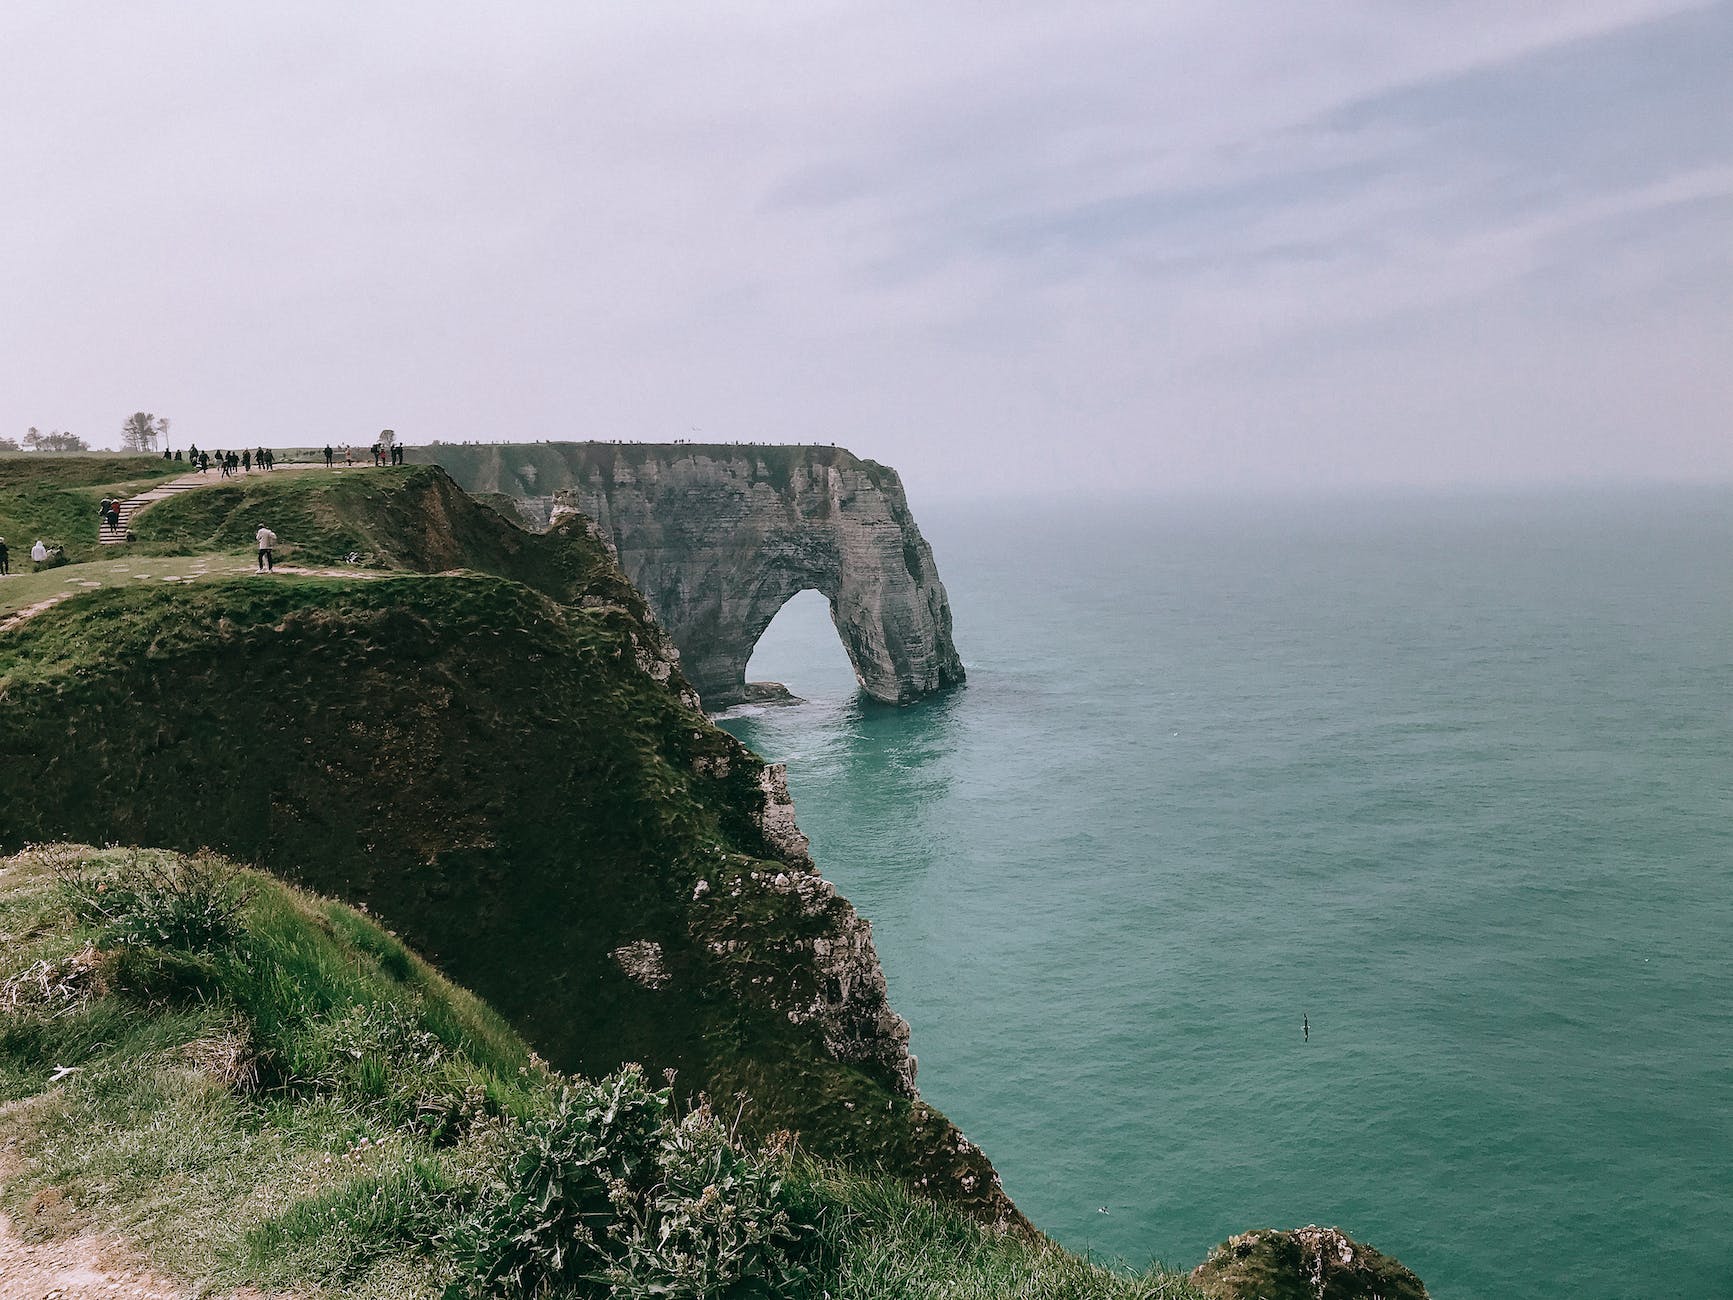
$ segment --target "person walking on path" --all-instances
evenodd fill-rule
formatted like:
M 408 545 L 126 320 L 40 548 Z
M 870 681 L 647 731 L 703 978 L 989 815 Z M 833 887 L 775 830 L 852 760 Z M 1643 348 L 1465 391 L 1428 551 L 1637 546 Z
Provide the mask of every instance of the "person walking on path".
M 252 468 L 252 455 L 250 450 L 244 450 L 241 454 L 241 466 L 244 473 L 250 473 Z
M 334 459 L 334 450 L 328 443 L 324 449 L 324 455 L 325 463 L 327 468 L 332 468 Z
M 261 526 L 257 531 L 256 536 L 258 548 L 258 571 L 274 571 L 273 551 L 277 541 L 275 533 L 266 526 Z
M 0 537 L 0 576 L 6 576 L 10 574 L 9 561 L 9 549 L 5 541 L 4 537 Z

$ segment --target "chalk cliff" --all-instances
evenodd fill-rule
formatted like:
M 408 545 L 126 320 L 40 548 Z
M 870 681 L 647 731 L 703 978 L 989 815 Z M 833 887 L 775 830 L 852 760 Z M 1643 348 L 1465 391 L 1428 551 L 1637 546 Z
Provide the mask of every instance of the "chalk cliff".
M 411 458 L 439 463 L 470 492 L 509 494 L 529 521 L 545 525 L 564 507 L 589 516 L 680 652 L 683 672 L 712 710 L 751 698 L 744 672 L 757 641 L 785 601 L 812 588 L 829 598 L 834 622 L 864 691 L 880 701 L 902 704 L 961 683 L 965 674 L 952 640 L 950 608 L 929 547 L 913 519 L 896 471 L 835 447 L 582 442 L 490 445 L 441 445 L 411 449 Z

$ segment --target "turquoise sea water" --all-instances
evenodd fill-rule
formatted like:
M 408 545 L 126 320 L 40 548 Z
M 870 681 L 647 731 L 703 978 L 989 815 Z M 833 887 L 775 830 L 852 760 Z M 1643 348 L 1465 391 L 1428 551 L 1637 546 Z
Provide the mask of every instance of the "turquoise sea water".
M 1337 1224 L 1413 1266 L 1439 1298 L 1733 1297 L 1733 490 L 1343 501 L 917 508 L 950 593 L 970 685 L 946 699 L 896 711 L 860 701 L 820 597 L 792 601 L 761 642 L 751 675 L 784 681 L 814 702 L 725 723 L 768 758 L 787 760 L 799 817 L 821 866 L 872 921 L 896 1006 L 912 1023 L 923 1091 L 989 1152 L 1019 1206 L 1068 1246 L 1189 1266 L 1228 1233 L 1260 1225 Z

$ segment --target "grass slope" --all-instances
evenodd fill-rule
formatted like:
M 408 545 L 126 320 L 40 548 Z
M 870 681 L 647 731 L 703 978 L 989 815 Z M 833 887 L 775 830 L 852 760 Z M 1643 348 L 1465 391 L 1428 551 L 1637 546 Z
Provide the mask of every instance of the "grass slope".
M 153 482 L 185 471 L 186 465 L 162 461 L 159 457 L 112 455 L 0 456 L 0 537 L 7 539 L 15 574 L 30 570 L 29 550 L 37 538 L 63 549 L 70 562 L 92 559 L 99 553 L 97 506 L 104 496 L 128 497 L 148 487 Z
M 231 555 L 185 555 L 142 557 L 122 552 L 109 558 L 51 567 L 34 573 L 27 559 L 21 570 L 15 563 L 12 575 L 0 583 L 0 619 L 39 602 L 80 594 L 88 590 L 111 586 L 135 586 L 141 582 L 190 581 L 214 574 L 231 575 L 253 567 L 254 562 Z
M 257 476 L 186 493 L 153 506 L 136 516 L 135 530 L 142 552 L 181 554 L 202 551 L 249 552 L 259 526 L 268 524 L 279 538 L 278 558 L 300 565 L 348 564 L 426 573 L 468 568 L 522 581 L 564 602 L 605 601 L 643 611 L 642 601 L 599 546 L 586 543 L 586 524 L 576 520 L 548 534 L 530 533 L 495 509 L 482 508 L 436 466 L 295 471 Z
M 798 1156 L 744 1148 L 701 1110 L 680 1117 L 666 1092 L 656 1099 L 632 1075 L 580 1086 L 545 1068 L 498 1014 L 442 977 L 367 915 L 208 859 L 56 845 L 0 861 L 0 1103 L 0 1134 L 8 1163 L 1 1204 L 31 1237 L 48 1240 L 93 1227 L 122 1234 L 167 1269 L 206 1288 L 245 1284 L 366 1297 L 432 1297 L 498 1251 L 582 1247 L 572 1221 L 559 1218 L 561 1188 L 542 1185 L 532 1225 L 510 1243 L 486 1235 L 504 1195 L 546 1169 L 533 1156 L 572 1093 L 610 1098 L 608 1115 L 592 1110 L 575 1130 L 579 1152 L 613 1143 L 614 1168 L 626 1179 L 640 1163 L 655 1168 L 653 1233 L 642 1232 L 646 1202 L 615 1194 L 593 1205 L 582 1232 L 626 1246 L 610 1280 L 615 1295 L 989 1299 L 1148 1300 L 1194 1296 L 1182 1279 L 1156 1271 L 1137 1278 L 1070 1255 L 1038 1239 L 995 1233 L 897 1184 Z M 621 1103 L 664 1117 L 653 1129 L 599 1136 Z M 741 1249 L 758 1232 L 762 1251 Z

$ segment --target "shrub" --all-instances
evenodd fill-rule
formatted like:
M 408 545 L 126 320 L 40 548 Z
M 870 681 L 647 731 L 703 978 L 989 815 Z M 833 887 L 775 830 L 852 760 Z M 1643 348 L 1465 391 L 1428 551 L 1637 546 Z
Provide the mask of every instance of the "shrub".
M 787 1213 L 775 1154 L 742 1154 L 726 1128 L 704 1107 L 675 1124 L 670 1117 L 670 1093 L 649 1090 L 640 1067 L 632 1065 L 598 1083 L 575 1081 L 563 1087 L 551 1114 L 524 1127 L 507 1175 L 489 1191 L 456 1237 L 458 1249 L 467 1259 L 465 1273 L 446 1295 L 523 1297 L 554 1291 L 584 1296 L 663 1297 L 673 1300 L 739 1300 L 786 1295 L 804 1276 L 792 1260 L 801 1236 Z
M 148 947 L 198 954 L 226 951 L 236 947 L 244 934 L 243 912 L 251 894 L 238 867 L 204 853 L 188 859 L 135 852 L 113 873 L 104 872 L 79 859 L 56 868 L 66 898 L 81 919 L 99 925 L 101 947 Z
M 662 1131 L 657 1157 L 660 1179 L 646 1198 L 628 1207 L 621 1236 L 622 1254 L 603 1274 L 614 1295 L 622 1297 L 667 1297 L 682 1300 L 731 1300 L 787 1294 L 806 1277 L 790 1255 L 802 1237 L 790 1220 L 776 1153 L 740 1151 L 723 1123 L 704 1105 Z
M 520 1147 L 503 1182 L 497 1185 L 459 1236 L 459 1245 L 472 1260 L 469 1274 L 447 1296 L 480 1295 L 528 1296 L 550 1288 L 593 1288 L 598 1273 L 610 1263 L 609 1228 L 619 1213 L 648 1192 L 654 1172 L 655 1139 L 668 1107 L 667 1095 L 650 1092 L 639 1069 L 634 1065 L 598 1083 L 575 1081 L 563 1088 L 549 1117 L 525 1126 Z

